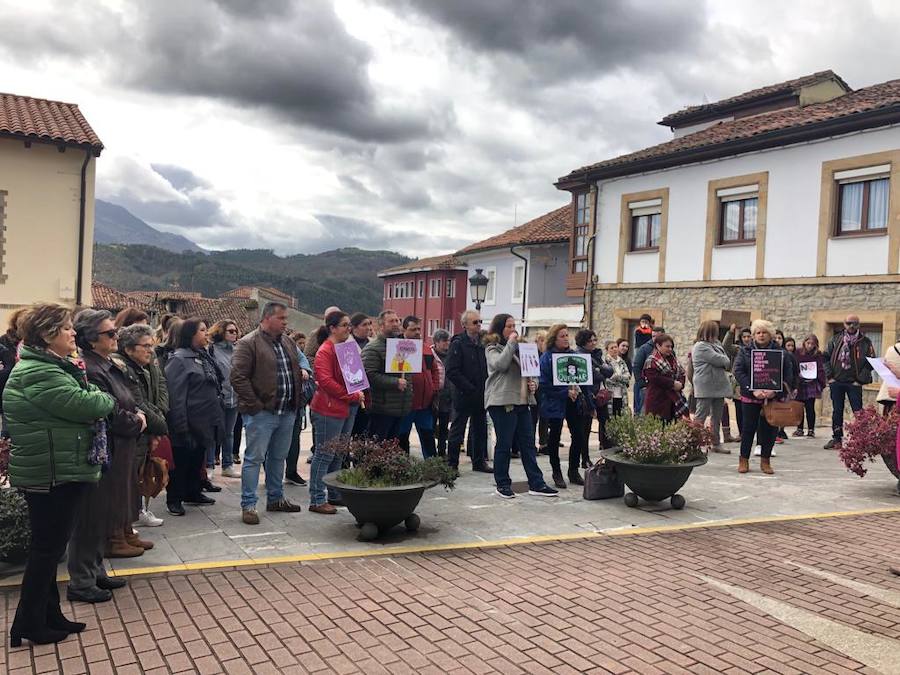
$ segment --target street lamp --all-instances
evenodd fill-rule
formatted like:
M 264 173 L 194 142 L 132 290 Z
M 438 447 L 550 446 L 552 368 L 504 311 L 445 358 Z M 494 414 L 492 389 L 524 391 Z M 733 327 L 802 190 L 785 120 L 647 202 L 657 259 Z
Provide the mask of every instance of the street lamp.
M 469 280 L 472 301 L 475 305 L 476 310 L 480 311 L 482 303 L 485 302 L 489 280 L 483 273 L 482 268 L 476 268 L 475 273 Z

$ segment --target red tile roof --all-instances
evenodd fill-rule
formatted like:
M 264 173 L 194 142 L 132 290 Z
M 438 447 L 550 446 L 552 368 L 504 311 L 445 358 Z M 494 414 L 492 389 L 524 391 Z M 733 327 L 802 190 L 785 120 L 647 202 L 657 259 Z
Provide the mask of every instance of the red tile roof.
M 382 277 L 405 273 L 415 270 L 431 270 L 465 268 L 465 263 L 461 261 L 451 254 L 413 260 L 401 265 L 386 269 L 380 272 L 378 276 Z
M 132 297 L 100 282 L 96 281 L 92 281 L 91 285 L 92 303 L 92 307 L 96 309 L 104 309 L 110 311 L 117 312 L 123 309 L 133 307 L 146 310 L 148 307 L 147 303 L 138 298 Z
M 815 127 L 827 122 L 844 122 L 848 131 L 852 122 L 856 128 L 876 127 L 900 121 L 900 79 L 860 89 L 826 102 L 782 109 L 721 123 L 700 131 L 631 153 L 580 168 L 559 179 L 560 185 L 573 184 L 593 174 L 603 177 L 623 176 L 637 171 L 695 162 L 703 152 L 704 157 L 723 156 L 753 149 L 749 141 L 754 140 L 760 147 L 773 147 L 807 139 L 798 137 L 798 132 L 810 126 L 807 134 L 809 138 L 834 134 L 834 126 L 829 126 L 826 132 L 819 133 Z M 649 168 L 650 160 L 660 160 Z M 738 150 L 739 142 L 745 142 Z
M 497 248 L 508 248 L 512 246 L 564 242 L 569 240 L 572 226 L 572 205 L 570 203 L 523 224 L 487 239 L 474 243 L 458 251 L 455 255 L 465 255 Z
M 132 291 L 125 293 L 130 297 L 149 302 L 157 300 L 177 300 L 198 299 L 203 297 L 200 292 L 190 292 L 166 290 L 153 290 L 149 291 Z
M 293 308 L 294 302 L 294 298 L 287 293 L 278 289 L 271 287 L 241 286 L 222 293 L 220 297 L 230 297 L 244 299 L 251 299 L 253 290 L 257 289 L 267 295 L 283 299 L 288 302 Z
M 658 124 L 669 126 L 674 126 L 678 122 L 685 119 L 729 109 L 739 105 L 751 103 L 757 100 L 781 94 L 799 94 L 801 88 L 830 80 L 834 80 L 848 92 L 853 91 L 846 82 L 831 70 L 825 70 L 798 78 L 756 89 L 714 102 L 690 106 L 664 117 Z
M 97 156 L 103 148 L 103 144 L 86 120 L 76 104 L 66 103 L 11 94 L 0 93 L 0 134 L 9 135 L 42 142 L 60 143 L 69 146 L 91 146 Z

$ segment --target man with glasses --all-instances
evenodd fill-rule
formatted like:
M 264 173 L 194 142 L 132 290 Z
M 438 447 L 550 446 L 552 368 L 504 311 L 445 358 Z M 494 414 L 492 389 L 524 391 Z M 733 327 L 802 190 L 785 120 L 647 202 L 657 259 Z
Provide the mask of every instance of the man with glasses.
M 458 470 L 460 449 L 464 438 L 467 424 L 471 424 L 470 433 L 473 472 L 493 473 L 493 467 L 487 461 L 487 423 L 484 399 L 487 376 L 487 367 L 484 347 L 481 340 L 482 320 L 478 311 L 468 310 L 460 316 L 464 330 L 452 338 L 445 365 L 446 375 L 455 387 L 453 398 L 453 411 L 449 433 L 447 462 L 450 466 Z
M 861 332 L 859 316 L 850 314 L 844 321 L 844 330 L 834 335 L 830 341 L 824 354 L 826 375 L 830 390 L 832 405 L 832 439 L 825 445 L 825 449 L 842 449 L 845 395 L 854 413 L 862 409 L 862 385 L 872 383 L 872 366 L 866 359 L 876 357 L 872 341 Z

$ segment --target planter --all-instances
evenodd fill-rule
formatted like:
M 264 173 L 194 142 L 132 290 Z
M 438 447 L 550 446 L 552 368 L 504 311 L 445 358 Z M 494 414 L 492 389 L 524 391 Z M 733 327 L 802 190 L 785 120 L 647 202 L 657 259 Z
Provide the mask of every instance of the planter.
M 631 507 L 637 506 L 640 498 L 650 502 L 658 502 L 669 499 L 673 509 L 682 509 L 685 505 L 685 499 L 677 493 L 687 481 L 695 467 L 701 466 L 707 463 L 706 455 L 691 462 L 680 464 L 643 464 L 634 462 L 620 454 L 618 447 L 601 450 L 602 457 L 615 464 L 617 472 L 631 492 L 625 494 L 624 498 L 625 504 Z
M 326 485 L 339 491 L 342 499 L 360 527 L 360 541 L 371 541 L 384 534 L 392 528 L 402 522 L 408 531 L 413 532 L 419 528 L 420 519 L 414 512 L 425 490 L 437 485 L 437 481 L 393 487 L 364 488 L 347 485 L 338 481 L 337 477 L 340 472 L 333 472 L 325 476 L 323 480 Z
M 897 490 L 900 495 L 900 468 L 898 468 L 896 458 L 896 452 L 892 451 L 891 452 L 880 455 L 884 463 L 893 476 L 898 479 Z

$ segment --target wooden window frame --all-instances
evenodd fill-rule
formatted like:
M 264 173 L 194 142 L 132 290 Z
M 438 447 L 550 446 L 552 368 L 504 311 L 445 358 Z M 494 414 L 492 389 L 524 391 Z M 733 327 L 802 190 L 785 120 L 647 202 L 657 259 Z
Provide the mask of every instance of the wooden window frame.
M 594 209 L 594 193 L 589 190 L 573 193 L 573 212 L 572 231 L 569 260 L 569 274 L 586 274 L 588 263 L 588 246 L 592 232 Z M 584 240 L 584 248 L 583 253 L 577 253 L 578 241 L 582 235 Z M 576 271 L 575 267 L 583 263 L 586 271 Z M 579 208 L 579 201 L 583 197 L 583 207 Z M 579 232 L 583 229 L 583 234 Z
M 759 200 L 758 194 L 753 196 L 747 196 L 740 199 L 724 200 L 719 198 L 720 203 L 719 210 L 718 246 L 723 246 L 752 244 L 756 243 L 756 230 L 754 226 L 754 236 L 750 238 L 745 237 L 745 203 L 751 199 L 757 199 L 757 216 Z M 735 202 L 739 203 L 740 207 L 738 223 L 738 230 L 739 238 L 728 240 L 724 239 L 725 229 L 725 213 L 727 205 Z
M 669 197 L 669 188 L 665 187 L 634 193 L 625 193 L 621 195 L 618 261 L 616 279 L 619 284 L 623 283 L 625 259 L 628 255 L 658 254 L 658 262 L 657 282 L 665 282 Z M 632 224 L 632 210 L 628 204 L 656 199 L 661 200 L 660 213 L 660 235 L 656 249 L 644 249 L 634 252 L 630 251 Z
M 445 289 L 446 287 L 446 298 L 455 298 L 455 286 L 456 286 L 454 278 L 451 277 L 446 280 Z
M 765 279 L 765 263 L 769 172 L 765 172 L 733 176 L 708 181 L 706 232 L 703 266 L 703 281 L 712 281 L 712 257 L 715 249 L 742 246 L 755 246 L 755 264 L 754 279 Z M 755 240 L 736 242 L 721 242 L 722 214 L 722 199 L 719 195 L 720 190 L 742 187 L 756 185 L 757 211 L 757 226 Z
M 831 237 L 842 238 L 864 236 L 880 236 L 888 234 L 890 213 L 890 175 L 845 182 L 837 181 L 836 192 L 837 202 L 834 214 L 834 223 Z M 860 230 L 850 230 L 845 232 L 841 230 L 841 216 L 844 186 L 863 183 L 863 196 L 861 208 Z M 888 199 L 888 208 L 887 219 L 883 228 L 868 228 L 870 193 L 871 183 L 877 180 L 885 180 L 889 180 Z
M 659 240 L 661 237 L 661 223 L 662 217 L 661 213 L 634 215 L 631 216 L 631 227 L 629 248 L 628 252 L 632 253 L 655 252 L 659 252 Z M 641 218 L 647 218 L 647 236 L 648 246 L 638 247 L 635 242 L 637 229 L 636 221 Z M 660 222 L 660 235 L 657 239 L 655 246 L 652 242 L 652 220 L 653 216 L 659 216 Z

